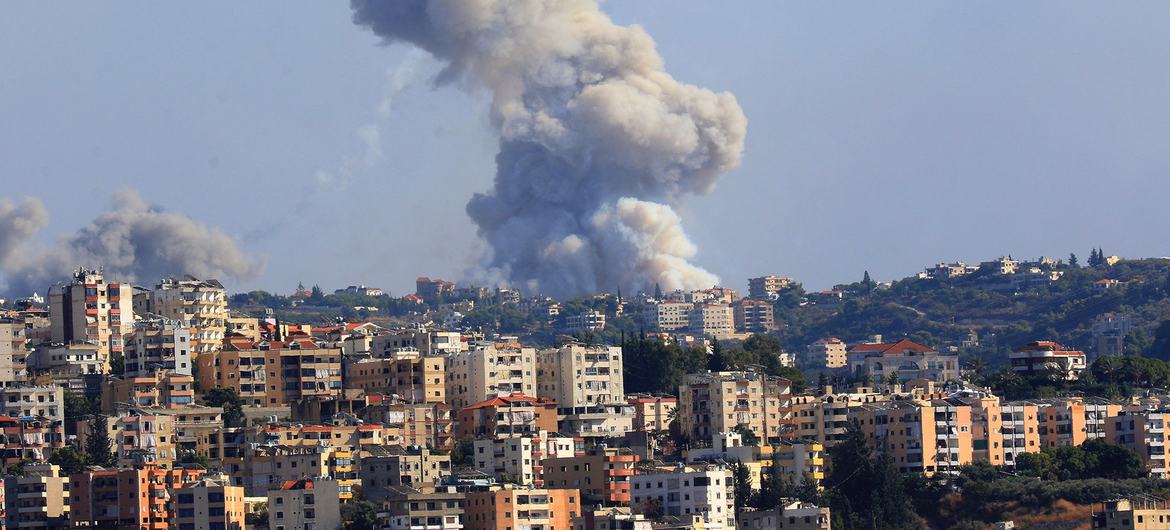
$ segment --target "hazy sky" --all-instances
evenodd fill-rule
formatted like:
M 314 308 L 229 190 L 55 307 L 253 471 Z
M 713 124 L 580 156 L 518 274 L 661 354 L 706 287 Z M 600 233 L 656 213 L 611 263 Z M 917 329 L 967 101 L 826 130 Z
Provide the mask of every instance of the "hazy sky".
M 680 210 L 700 253 L 696 261 L 721 276 L 725 285 L 745 290 L 747 276 L 790 274 L 814 289 L 859 279 L 866 268 L 877 280 L 904 277 L 939 259 L 975 261 L 1009 253 L 1019 257 L 1082 255 L 1094 245 L 1127 257 L 1167 255 L 1170 183 L 1170 2 L 855 2 L 724 2 L 665 0 L 603 4 L 618 24 L 642 24 L 655 39 L 671 73 L 680 80 L 736 95 L 749 118 L 747 148 L 741 168 L 724 176 L 713 194 L 690 201 Z M 430 84 L 437 64 L 403 46 L 385 47 L 369 32 L 353 25 L 344 2 L 270 1 L 238 3 L 14 3 L 0 16 L 0 172 L 6 197 L 41 196 L 53 215 L 42 243 L 71 232 L 104 210 L 114 189 L 136 188 L 152 203 L 225 230 L 268 264 L 264 275 L 249 282 L 226 281 L 231 289 L 266 288 L 287 293 L 301 280 L 330 289 L 360 282 L 402 294 L 419 274 L 456 279 L 479 257 L 481 246 L 463 208 L 472 193 L 490 188 L 497 145 L 486 116 L 486 97 Z

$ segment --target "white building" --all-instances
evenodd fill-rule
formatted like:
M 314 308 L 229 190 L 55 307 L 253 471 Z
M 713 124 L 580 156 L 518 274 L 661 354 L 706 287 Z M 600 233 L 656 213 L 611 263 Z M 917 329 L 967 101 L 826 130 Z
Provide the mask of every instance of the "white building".
M 674 516 L 699 515 L 705 517 L 705 522 L 715 526 L 704 525 L 705 528 L 735 529 L 735 518 L 733 484 L 730 470 L 719 466 L 662 469 L 632 476 L 631 500 L 633 509 L 641 514 L 655 507 L 661 510 L 661 514 Z
M 666 301 L 646 306 L 644 310 L 644 320 L 658 331 L 669 332 L 687 329 L 689 325 L 690 312 L 694 308 L 693 304 L 685 302 L 673 302 Z
M 548 458 L 567 458 L 583 454 L 578 452 L 578 444 L 574 438 L 554 435 L 543 430 L 533 435 L 474 440 L 473 462 L 476 469 L 501 481 L 505 480 L 526 486 L 544 487 L 541 462 Z
M 691 333 L 705 337 L 713 336 L 717 340 L 723 340 L 731 338 L 735 332 L 734 319 L 734 310 L 727 304 L 699 304 L 692 309 L 689 315 L 689 329 Z
M 468 351 L 452 353 L 446 356 L 447 379 L 446 384 L 446 398 L 455 410 L 501 395 L 509 395 L 515 392 L 536 397 L 536 351 L 532 348 L 524 348 L 518 343 L 498 343 L 478 346 Z

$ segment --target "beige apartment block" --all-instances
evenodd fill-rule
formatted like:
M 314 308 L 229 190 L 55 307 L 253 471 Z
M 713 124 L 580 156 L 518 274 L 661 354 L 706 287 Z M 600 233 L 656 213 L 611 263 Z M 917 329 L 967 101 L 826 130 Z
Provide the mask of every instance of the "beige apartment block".
M 68 526 L 69 512 L 69 477 L 62 475 L 60 467 L 55 464 L 41 463 L 25 464 L 23 476 L 8 475 L 3 477 L 3 483 L 6 511 L 10 528 L 64 528 Z
M 661 301 L 647 306 L 644 310 L 645 321 L 651 324 L 656 331 L 671 332 L 688 329 L 690 321 L 690 313 L 695 305 L 688 302 Z
M 564 529 L 575 528 L 582 524 L 583 510 L 579 492 L 574 489 L 547 489 L 506 486 L 493 491 L 469 492 L 466 498 L 463 525 L 464 530 L 519 530 L 524 528 Z
M 27 366 L 28 352 L 26 346 L 25 326 L 23 322 L 12 322 L 0 321 L 0 387 L 23 383 L 27 381 L 29 376 Z
M 777 440 L 790 434 L 793 426 L 791 384 L 788 380 L 752 372 L 717 372 L 702 374 L 690 374 L 679 390 L 679 408 L 678 417 L 682 430 L 694 439 L 702 440 L 711 439 L 712 435 L 733 430 L 737 425 L 742 425 L 753 431 L 762 440 Z
M 774 276 L 765 276 L 749 279 L 749 297 L 759 299 L 768 299 L 775 296 L 781 291 L 792 286 L 794 282 L 791 278 Z
M 133 331 L 134 316 L 133 303 L 133 287 L 129 284 L 113 282 L 108 284 L 101 271 L 79 269 L 74 275 L 70 283 L 54 285 L 49 292 L 52 342 L 60 344 L 79 342 L 91 343 L 99 346 L 102 357 L 101 361 L 107 373 L 111 354 L 123 354 L 123 337 Z
M 446 359 L 446 390 L 448 401 L 456 410 L 481 402 L 493 397 L 520 393 L 536 397 L 536 349 L 522 347 L 518 342 L 481 345 L 468 351 L 449 354 Z
M 401 400 L 414 403 L 442 403 L 446 401 L 446 358 L 438 356 L 430 357 L 422 357 L 417 350 L 398 350 L 385 357 L 364 358 L 357 356 L 347 356 L 344 360 L 344 385 L 346 389 L 360 390 L 368 394 L 391 394 L 399 396 Z
M 732 305 L 736 330 L 741 332 L 756 333 L 765 333 L 775 329 L 772 302 L 750 298 L 737 301 Z
M 537 395 L 557 402 L 562 409 L 581 408 L 595 405 L 625 402 L 622 351 L 621 347 L 605 346 L 585 346 L 578 344 L 571 344 L 555 349 L 548 349 L 537 351 Z
M 834 337 L 824 339 L 820 339 L 809 346 L 809 354 L 815 361 L 820 362 L 827 368 L 841 368 L 847 366 L 847 348 L 845 343 L 841 340 Z
M 705 337 L 713 337 L 717 340 L 726 340 L 733 336 L 735 328 L 734 310 L 727 304 L 703 303 L 695 306 L 691 311 L 689 317 L 689 331 L 693 334 Z
M 300 530 L 304 529 L 329 530 L 340 528 L 342 523 L 340 509 L 339 486 L 336 481 L 315 478 L 309 479 L 290 480 L 267 492 L 268 501 L 269 529 L 274 530 Z
M 321 347 L 311 340 L 304 339 L 289 342 L 267 341 L 256 343 L 246 340 L 228 341 L 222 351 L 209 351 L 197 358 L 199 384 L 202 389 L 221 387 L 234 389 L 248 406 L 285 406 L 310 397 L 326 398 L 340 395 L 342 388 L 341 365 L 341 349 Z
M 194 328 L 194 354 L 217 350 L 221 347 L 226 334 L 228 314 L 226 289 L 217 279 L 201 280 L 188 276 L 182 279 L 171 278 L 162 280 L 151 293 L 148 310 L 164 318 L 184 321 Z
M 245 505 L 243 487 L 231 486 L 227 476 L 213 477 L 206 476 L 194 481 L 173 490 L 171 494 L 174 514 L 171 527 L 183 530 L 245 530 Z
M 567 458 L 584 454 L 584 440 L 580 438 L 567 437 L 541 431 L 529 435 L 476 439 L 473 446 L 473 462 L 476 469 L 501 481 L 506 481 L 527 486 L 544 487 L 545 460 L 552 458 Z

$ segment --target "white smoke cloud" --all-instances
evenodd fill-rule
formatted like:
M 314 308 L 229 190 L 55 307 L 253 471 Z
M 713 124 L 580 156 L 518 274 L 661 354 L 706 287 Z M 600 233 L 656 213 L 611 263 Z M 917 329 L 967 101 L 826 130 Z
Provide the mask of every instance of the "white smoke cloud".
M 350 154 L 344 157 L 337 167 L 331 170 L 317 170 L 313 178 L 317 185 L 326 188 L 346 188 L 354 175 L 361 171 L 371 169 L 384 158 L 384 152 L 382 146 L 382 123 L 390 117 L 394 103 L 398 96 L 416 80 L 419 66 L 424 55 L 412 50 L 398 66 L 390 69 L 385 73 L 386 80 L 382 95 L 374 109 L 374 116 L 372 120 L 359 126 L 355 132 L 362 145 L 361 153 Z
M 47 224 L 48 215 L 38 199 L 26 199 L 19 208 L 0 201 L 0 234 L 17 234 L 17 237 L 0 237 L 0 268 L 9 291 L 19 294 L 45 290 L 53 283 L 66 280 L 76 267 L 102 268 L 112 278 L 128 282 L 153 282 L 167 276 L 190 274 L 200 277 L 246 279 L 255 277 L 263 267 L 262 263 L 244 254 L 231 237 L 219 230 L 199 223 L 182 214 L 165 212 L 150 206 L 136 192 L 125 190 L 113 194 L 110 209 L 89 224 L 47 248 L 33 248 L 28 239 Z
M 501 137 L 493 190 L 473 197 L 466 209 L 490 247 L 482 276 L 501 276 L 513 284 L 559 296 L 582 294 L 617 288 L 644 289 L 660 283 L 664 289 L 708 287 L 717 282 L 716 276 L 690 263 L 696 249 L 685 236 L 679 216 L 670 208 L 686 195 L 710 192 L 718 176 L 740 163 L 747 121 L 734 97 L 678 82 L 666 72 L 653 41 L 639 26 L 616 26 L 592 0 L 352 0 L 355 23 L 368 27 L 388 42 L 409 42 L 448 64 L 439 80 L 486 87 L 492 95 L 491 118 Z

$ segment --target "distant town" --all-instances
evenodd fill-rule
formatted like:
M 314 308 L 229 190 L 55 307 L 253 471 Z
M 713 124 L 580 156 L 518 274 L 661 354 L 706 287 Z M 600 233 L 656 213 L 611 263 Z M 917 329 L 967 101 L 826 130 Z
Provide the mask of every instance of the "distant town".
M 749 279 L 747 294 L 719 286 L 695 290 L 604 293 L 566 300 L 419 276 L 415 291 L 396 297 L 376 287 L 353 285 L 329 291 L 299 284 L 287 294 L 232 293 L 217 279 L 181 276 L 137 286 L 84 267 L 41 293 L 4 301 L 0 330 L 0 402 L 4 406 L 3 521 L 9 528 L 194 528 L 567 529 L 827 529 L 861 513 L 881 513 L 882 528 L 1010 525 L 1038 521 L 1105 528 L 1116 522 L 1170 518 L 1170 509 L 1140 496 L 1166 488 L 1170 335 L 1165 316 L 1170 260 L 1123 260 L 1094 249 L 1088 261 L 1002 257 L 977 264 L 941 263 L 892 283 L 861 279 L 820 292 L 805 292 L 796 279 L 771 274 Z M 1001 313 L 1010 303 L 1052 308 L 1013 322 Z M 937 297 L 964 313 L 929 320 Z

